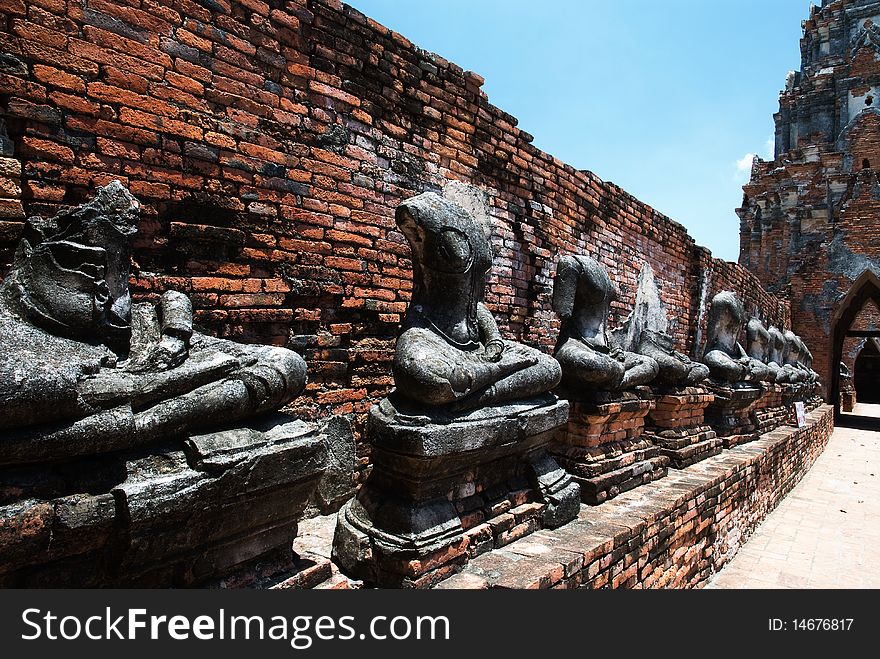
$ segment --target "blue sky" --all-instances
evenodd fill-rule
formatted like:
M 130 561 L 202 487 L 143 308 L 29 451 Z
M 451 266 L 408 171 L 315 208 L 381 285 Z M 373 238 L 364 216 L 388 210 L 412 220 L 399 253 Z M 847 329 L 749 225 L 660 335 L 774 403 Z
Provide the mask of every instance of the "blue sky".
M 579 169 L 589 169 L 685 225 L 694 238 L 721 259 L 738 259 L 738 219 L 733 210 L 741 203 L 743 183 L 748 179 L 752 153 L 767 157 L 772 152 L 773 116 L 788 71 L 800 67 L 801 22 L 809 15 L 809 0 L 448 0 L 348 0 L 354 7 L 421 46 L 486 77 L 484 88 L 492 103 L 519 118 L 519 127 L 535 136 L 535 145 Z

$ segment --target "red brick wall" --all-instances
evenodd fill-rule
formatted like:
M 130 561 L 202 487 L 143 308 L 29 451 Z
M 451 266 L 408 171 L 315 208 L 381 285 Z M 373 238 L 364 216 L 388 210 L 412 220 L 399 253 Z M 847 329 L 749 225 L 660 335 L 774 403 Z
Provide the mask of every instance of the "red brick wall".
M 790 300 L 793 329 L 805 340 L 814 356 L 814 366 L 827 384 L 838 367 L 832 348 L 833 326 L 854 283 L 865 270 L 880 271 L 880 114 L 877 109 L 880 63 L 874 37 L 864 39 L 865 19 L 875 19 L 876 5 L 868 0 L 838 0 L 819 8 L 814 6 L 804 27 L 801 70 L 780 95 L 780 112 L 776 115 L 777 133 L 776 160 L 759 163 L 745 189 L 744 207 L 738 210 L 741 220 L 740 263 L 756 274 L 764 286 Z M 847 355 L 855 344 L 849 340 L 844 347 L 844 361 L 852 365 Z M 755 217 L 760 206 L 761 218 Z
M 875 331 L 880 329 L 880 310 L 874 302 L 869 300 L 855 319 L 850 330 L 857 331 Z M 866 341 L 864 338 L 848 337 L 843 340 L 844 342 L 841 361 L 848 367 L 851 375 L 855 375 L 855 362 Z
M 212 332 L 238 340 L 290 345 L 306 355 L 310 369 L 309 391 L 296 404 L 301 414 L 362 413 L 389 389 L 394 337 L 410 291 L 409 249 L 393 222 L 394 207 L 406 197 L 457 179 L 488 193 L 486 218 L 497 254 L 487 297 L 507 336 L 551 350 L 559 326 L 549 305 L 555 260 L 564 252 L 590 253 L 603 262 L 622 291 L 613 316 L 619 322 L 631 308 L 640 264 L 647 259 L 659 278 L 679 347 L 692 352 L 704 334 L 702 304 L 721 288 L 734 288 L 774 323 L 786 318 L 787 306 L 763 290 L 757 279 L 740 267 L 714 260 L 675 222 L 590 172 L 578 171 L 536 148 L 514 118 L 487 102 L 480 77 L 420 48 L 335 0 L 262 1 L 258 0 L 0 0 L 0 51 L 9 55 L 0 71 L 0 108 L 22 169 L 22 201 L 27 214 L 47 213 L 89 197 L 95 186 L 119 177 L 144 202 L 136 249 L 135 290 L 146 297 L 172 287 L 192 295 L 199 322 Z M 21 225 L 18 217 L 0 217 L 0 272 L 7 268 Z

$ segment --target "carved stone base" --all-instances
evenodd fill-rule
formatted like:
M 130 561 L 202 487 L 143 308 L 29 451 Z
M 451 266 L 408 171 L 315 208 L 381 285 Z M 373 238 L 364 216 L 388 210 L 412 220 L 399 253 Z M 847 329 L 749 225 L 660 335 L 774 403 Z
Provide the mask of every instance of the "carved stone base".
M 655 406 L 648 416 L 644 437 L 653 442 L 660 450 L 660 454 L 669 458 L 671 467 L 680 469 L 722 452 L 722 441 L 704 421 L 705 408 L 714 401 L 714 395 L 702 387 L 689 387 L 677 389 L 654 388 Z
M 660 449 L 642 436 L 645 425 L 645 418 L 655 405 L 648 389 L 641 388 L 637 391 L 615 394 L 596 394 L 593 398 L 571 401 L 571 411 L 568 424 L 559 430 L 551 450 L 558 461 L 581 487 L 582 500 L 587 504 L 596 505 L 638 486 L 661 478 L 667 474 L 669 459 L 661 454 Z
M 804 402 L 810 396 L 812 385 L 808 383 L 794 383 L 792 384 L 786 384 L 782 385 L 782 403 L 787 408 L 793 408 L 794 402 Z
M 366 433 L 373 446 L 373 470 L 356 498 L 348 502 L 339 513 L 333 546 L 334 558 L 346 573 L 372 584 L 387 587 L 426 588 L 460 569 L 471 557 L 505 545 L 536 530 L 561 526 L 576 517 L 580 508 L 580 489 L 545 451 L 557 428 L 568 419 L 568 403 L 550 395 L 455 416 L 428 416 L 412 413 L 387 398 L 371 409 Z
M 824 398 L 820 395 L 821 385 L 819 382 L 814 382 L 809 384 L 809 389 L 805 401 L 805 407 L 808 412 L 812 411 L 824 404 Z
M 709 385 L 709 389 L 715 396 L 714 400 L 706 409 L 706 421 L 723 441 L 724 448 L 730 448 L 755 440 L 758 436 L 755 426 L 750 417 L 751 410 L 762 394 L 761 385 L 754 383 L 739 383 L 733 387 L 713 384 Z
M 751 418 L 758 434 L 769 433 L 787 422 L 788 412 L 782 401 L 784 385 L 765 383 L 762 385 L 763 393 L 752 409 Z
M 175 440 L 135 452 L 83 458 L 49 467 L 3 468 L 0 479 L 8 488 L 0 492 L 0 517 L 7 522 L 0 527 L 0 585 L 7 587 L 179 587 L 203 585 L 266 563 L 286 570 L 293 559 L 291 547 L 301 513 L 313 502 L 332 461 L 327 447 L 335 441 L 350 448 L 351 464 L 338 465 L 349 479 L 354 460 L 354 446 L 349 423 L 339 418 L 323 429 L 282 415 L 271 415 L 240 428 Z M 338 438 L 328 442 L 328 434 Z

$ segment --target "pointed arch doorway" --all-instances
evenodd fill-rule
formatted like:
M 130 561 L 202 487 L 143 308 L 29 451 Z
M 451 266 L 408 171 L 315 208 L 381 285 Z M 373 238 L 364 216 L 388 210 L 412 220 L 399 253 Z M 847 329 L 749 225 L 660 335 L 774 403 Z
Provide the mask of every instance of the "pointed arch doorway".
M 839 365 L 843 358 L 844 341 L 848 338 L 861 338 L 880 341 L 880 328 L 867 330 L 863 329 L 853 330 L 853 324 L 870 300 L 880 307 L 880 277 L 871 270 L 865 270 L 853 283 L 848 292 L 838 306 L 832 321 L 832 334 L 830 400 L 835 409 L 835 422 L 844 425 L 856 419 L 860 422 L 866 420 L 856 417 L 852 419 L 844 419 L 852 415 L 842 415 L 840 404 L 840 383 Z M 880 417 L 875 421 L 880 426 Z

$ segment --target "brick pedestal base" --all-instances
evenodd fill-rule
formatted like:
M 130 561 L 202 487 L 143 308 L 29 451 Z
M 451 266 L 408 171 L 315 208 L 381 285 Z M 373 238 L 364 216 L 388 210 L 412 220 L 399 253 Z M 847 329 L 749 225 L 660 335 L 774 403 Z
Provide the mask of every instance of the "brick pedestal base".
M 615 395 L 599 394 L 592 400 L 571 401 L 571 409 L 568 424 L 557 431 L 556 442 L 550 447 L 559 464 L 568 471 L 580 486 L 582 499 L 586 504 L 597 505 L 623 492 L 666 476 L 669 460 L 654 443 L 642 436 L 645 424 L 645 418 L 654 406 L 650 391 L 641 387 L 638 392 L 627 392 Z
M 706 420 L 722 440 L 725 448 L 729 448 L 755 440 L 759 436 L 750 417 L 751 410 L 762 394 L 760 384 L 743 384 L 733 387 L 710 385 L 709 389 L 716 396 L 706 410 Z
M 161 588 L 249 584 L 295 568 L 290 544 L 297 534 L 297 520 L 322 487 L 321 480 L 329 470 L 328 445 L 341 446 L 329 437 L 352 430 L 332 424 L 315 425 L 278 414 L 255 419 L 239 427 L 198 435 L 170 436 L 163 443 L 141 449 L 75 459 L 66 463 L 1 468 L 0 479 L 5 500 L 0 508 L 0 588 L 120 588 Z
M 751 414 L 751 419 L 758 434 L 763 434 L 772 431 L 786 423 L 788 414 L 786 408 L 783 404 L 783 385 L 766 383 L 762 385 L 764 391 L 753 407 Z
M 704 415 L 706 407 L 714 401 L 714 395 L 702 387 L 690 387 L 678 389 L 654 389 L 655 405 L 648 415 L 644 437 L 660 448 L 660 454 L 669 458 L 671 467 L 683 468 L 722 452 L 722 443 L 712 428 L 705 424 Z
M 454 573 L 475 556 L 511 542 L 541 528 L 556 528 L 577 516 L 580 506 L 579 488 L 547 453 L 546 447 L 568 416 L 568 402 L 549 396 L 451 417 L 407 413 L 386 399 L 371 409 L 367 430 L 373 449 L 373 470 L 356 497 L 339 510 L 332 555 L 346 573 L 370 584 L 386 587 L 425 588 Z
M 814 391 L 815 383 L 793 383 L 782 385 L 782 402 L 786 413 L 785 422 L 789 426 L 797 427 L 797 418 L 796 414 L 795 403 L 799 402 L 803 402 L 805 406 L 805 411 L 810 411 L 808 404 L 808 400 Z
M 810 389 L 805 402 L 807 412 L 811 412 L 824 404 L 824 400 L 819 393 L 820 387 L 821 386 L 819 382 L 810 383 Z

